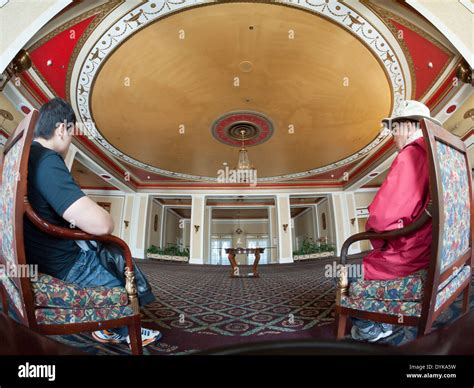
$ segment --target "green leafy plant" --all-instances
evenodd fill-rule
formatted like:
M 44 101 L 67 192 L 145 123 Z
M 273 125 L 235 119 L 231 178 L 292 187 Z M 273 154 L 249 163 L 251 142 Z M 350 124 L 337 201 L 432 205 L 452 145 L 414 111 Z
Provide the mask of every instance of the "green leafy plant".
M 182 249 L 176 244 L 169 244 L 167 247 L 163 248 L 156 247 L 155 245 L 152 245 L 147 249 L 147 253 L 154 254 L 173 256 L 177 256 L 188 257 L 189 259 L 189 249 L 187 248 Z
M 147 253 L 154 254 L 158 254 L 160 250 L 159 248 L 154 245 L 152 245 L 147 249 Z
M 333 244 L 327 243 L 314 242 L 311 238 L 304 238 L 300 248 L 292 253 L 294 256 L 307 255 L 315 253 L 330 252 L 335 252 L 335 248 Z

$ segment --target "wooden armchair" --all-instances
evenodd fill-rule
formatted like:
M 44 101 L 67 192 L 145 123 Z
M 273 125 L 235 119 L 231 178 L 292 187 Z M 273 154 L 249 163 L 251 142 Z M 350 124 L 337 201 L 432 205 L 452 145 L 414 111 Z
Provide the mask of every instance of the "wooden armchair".
M 102 241 L 118 245 L 123 252 L 126 263 L 125 273 L 126 279 L 126 287 L 107 288 L 103 287 L 82 288 L 41 273 L 34 281 L 28 277 L 0 277 L 0 294 L 4 311 L 8 314 L 10 306 L 19 322 L 42 334 L 49 335 L 70 334 L 128 326 L 132 353 L 137 355 L 142 353 L 141 328 L 139 306 L 130 250 L 126 243 L 115 236 L 94 236 L 81 231 L 54 226 L 39 217 L 28 202 L 27 191 L 28 158 L 38 111 L 34 110 L 20 123 L 14 134 L 10 137 L 3 150 L 0 161 L 0 264 L 11 267 L 22 268 L 27 264 L 25 256 L 23 228 L 24 217 L 28 218 L 34 225 L 47 234 L 66 239 Z
M 354 235 L 347 239 L 342 247 L 340 260 L 341 268 L 337 291 L 335 333 L 337 339 L 344 338 L 347 316 L 374 321 L 399 325 L 414 326 L 418 328 L 418 337 L 429 333 L 433 323 L 440 314 L 454 302 L 459 295 L 463 293 L 463 313 L 468 312 L 472 273 L 472 232 L 474 223 L 471 170 L 465 144 L 458 138 L 429 120 L 422 120 L 421 125 L 427 149 L 430 170 L 429 175 L 431 204 L 412 224 L 400 229 L 383 233 L 367 232 Z M 347 258 L 362 258 L 361 254 L 348 256 L 349 245 L 357 241 L 371 239 L 389 240 L 396 237 L 408 235 L 424 225 L 432 217 L 432 234 L 431 257 L 429 267 L 426 271 L 393 281 L 366 281 L 354 283 L 348 287 L 347 270 Z M 399 287 L 409 285 L 413 286 L 412 290 L 398 299 L 387 298 L 387 289 Z

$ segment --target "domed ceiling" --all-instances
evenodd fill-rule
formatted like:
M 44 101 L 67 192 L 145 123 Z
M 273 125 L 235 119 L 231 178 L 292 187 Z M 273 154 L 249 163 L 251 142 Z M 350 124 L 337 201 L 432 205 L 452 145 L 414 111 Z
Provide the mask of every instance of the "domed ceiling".
M 329 20 L 298 9 L 267 4 L 230 3 L 196 8 L 175 14 L 148 26 L 130 37 L 107 58 L 96 75 L 91 98 L 91 114 L 97 128 L 110 143 L 126 155 L 152 166 L 189 175 L 215 177 L 223 162 L 236 163 L 238 150 L 214 140 L 211 129 L 214 121 L 226 113 L 239 110 L 264 113 L 274 125 L 274 135 L 264 143 L 250 148 L 249 156 L 260 177 L 284 175 L 315 169 L 349 157 L 371 142 L 378 135 L 380 119 L 391 113 L 392 96 L 385 68 L 359 38 Z M 292 29 L 295 33 L 292 40 L 289 33 Z M 181 40 L 180 29 L 185 36 Z
M 141 188 L 179 185 L 221 187 L 217 178 L 219 168 L 236 166 L 241 145 L 240 129 L 246 129 L 244 142 L 252 166 L 256 169 L 259 185 L 342 186 L 394 152 L 391 140 L 380 133 L 380 120 L 394 112 L 402 99 L 415 98 L 425 102 L 436 114 L 457 91 L 450 79 L 457 73 L 462 57 L 436 30 L 407 6 L 394 2 L 367 1 L 350 3 L 320 0 L 266 2 L 202 1 L 151 1 L 138 4 L 118 1 L 74 3 L 44 29 L 27 49 L 33 62 L 32 70 L 22 76 L 21 90 L 41 103 L 54 95 L 69 99 L 86 131 L 75 139 L 116 176 L 131 175 L 130 185 Z

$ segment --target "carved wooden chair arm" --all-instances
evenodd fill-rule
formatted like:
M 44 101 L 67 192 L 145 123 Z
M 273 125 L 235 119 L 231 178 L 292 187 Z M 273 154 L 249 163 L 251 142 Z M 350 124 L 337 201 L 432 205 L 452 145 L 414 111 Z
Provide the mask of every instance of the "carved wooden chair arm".
M 417 219 L 413 222 L 407 226 L 402 228 L 386 232 L 379 233 L 375 232 L 364 232 L 353 235 L 348 238 L 344 243 L 342 247 L 341 252 L 340 261 L 343 265 L 347 263 L 348 253 L 349 247 L 355 242 L 363 240 L 374 239 L 389 240 L 398 237 L 408 235 L 421 228 L 431 217 L 431 212 L 432 202 L 430 201 L 425 209 Z M 351 255 L 350 259 L 355 258 L 356 255 Z
M 33 209 L 26 196 L 24 200 L 25 208 L 25 213 L 28 219 L 39 229 L 47 234 L 65 239 L 80 240 L 92 240 L 114 244 L 121 248 L 124 256 L 125 264 L 125 275 L 126 283 L 125 287 L 132 307 L 135 313 L 139 313 L 139 307 L 138 303 L 137 290 L 133 268 L 133 262 L 131 252 L 126 242 L 116 236 L 110 235 L 96 236 L 77 229 L 70 229 L 54 225 L 41 218 Z
M 432 202 L 429 201 L 428 205 L 417 219 L 406 227 L 382 233 L 372 232 L 363 232 L 350 236 L 344 243 L 341 250 L 339 274 L 337 278 L 337 291 L 336 304 L 340 306 L 341 297 L 347 294 L 348 283 L 347 268 L 346 266 L 348 258 L 351 259 L 361 258 L 371 251 L 362 252 L 358 254 L 348 255 L 348 248 L 355 242 L 363 240 L 372 239 L 390 240 L 390 239 L 410 234 L 422 227 L 431 217 Z
M 373 251 L 373 249 L 370 249 L 365 251 L 353 254 L 347 254 L 346 257 L 347 260 L 352 260 L 361 259 L 369 253 Z

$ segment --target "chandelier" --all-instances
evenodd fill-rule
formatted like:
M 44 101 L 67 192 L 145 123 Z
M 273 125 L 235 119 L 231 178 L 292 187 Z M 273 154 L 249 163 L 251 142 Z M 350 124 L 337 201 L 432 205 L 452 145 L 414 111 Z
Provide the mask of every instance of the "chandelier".
M 245 128 L 240 130 L 242 144 L 241 148 L 239 152 L 239 158 L 237 166 L 238 171 L 239 170 L 247 170 L 251 169 L 251 167 L 249 159 L 247 150 L 245 147 L 245 136 L 246 132 Z
M 237 211 L 238 222 L 238 226 L 235 232 L 235 233 L 239 235 L 242 234 L 243 231 L 240 226 L 241 226 L 240 219 L 240 210 Z M 240 244 L 241 242 L 241 240 L 239 236 L 237 243 Z

